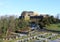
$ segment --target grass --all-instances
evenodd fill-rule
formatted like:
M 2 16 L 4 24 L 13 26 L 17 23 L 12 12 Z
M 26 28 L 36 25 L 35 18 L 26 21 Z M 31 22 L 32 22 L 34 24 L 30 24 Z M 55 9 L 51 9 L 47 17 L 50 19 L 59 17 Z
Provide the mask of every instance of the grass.
M 52 37 L 51 40 L 54 40 L 60 38 L 60 35 L 59 35 Z
M 50 33 L 48 34 L 47 35 L 46 33 L 45 38 L 51 36 L 53 34 Z
M 33 42 L 37 39 L 31 39 L 33 40 L 29 40 L 28 42 Z
M 48 26 L 46 26 L 46 29 L 51 30 L 60 31 L 60 23 L 58 24 L 51 24 Z
M 23 36 L 23 37 L 15 39 L 9 40 L 0 40 L 0 42 L 17 42 L 15 41 L 19 40 L 30 37 L 31 36 Z M 47 33 L 45 36 L 45 38 L 53 34 L 50 33 L 52 32 L 37 32 L 37 34 L 33 34 L 32 36 L 36 36 L 35 35 Z M 51 38 L 51 40 L 56 40 L 54 39 L 60 38 L 60 35 L 58 35 L 56 36 Z M 29 40 L 28 42 L 32 42 L 38 39 L 31 39 L 33 40 Z

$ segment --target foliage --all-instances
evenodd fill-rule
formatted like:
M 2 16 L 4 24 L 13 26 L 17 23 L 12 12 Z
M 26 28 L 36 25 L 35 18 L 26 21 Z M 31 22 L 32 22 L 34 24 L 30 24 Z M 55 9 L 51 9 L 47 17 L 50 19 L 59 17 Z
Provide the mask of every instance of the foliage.
M 22 29 L 23 29 L 28 26 L 29 23 L 27 23 L 29 22 L 22 19 L 21 21 L 19 18 L 15 18 L 15 16 L 8 16 L 10 17 L 6 16 L 4 16 L 0 18 L 0 38 L 6 37 L 10 35 L 12 31 L 13 32 L 17 30 Z
M 47 16 L 43 17 L 43 19 L 38 21 L 40 23 L 38 23 L 41 28 L 45 27 L 47 26 L 45 25 L 50 26 L 50 24 L 56 24 L 60 23 L 59 20 L 60 22 L 60 20 L 56 18 L 53 16 L 45 15 Z
M 13 32 L 20 29 L 24 29 L 25 30 L 29 25 L 29 21 L 27 21 L 23 19 L 16 18 L 15 16 L 1 16 L 0 19 L 0 38 L 2 38 L 10 35 L 11 33 L 12 32 Z M 38 20 L 37 23 L 40 27 L 41 28 L 48 26 L 50 26 L 50 24 L 56 24 L 60 22 L 60 20 L 56 18 L 53 17 L 55 16 L 51 16 L 47 15 L 46 16 Z M 60 26 L 60 25 L 58 26 L 59 28 Z

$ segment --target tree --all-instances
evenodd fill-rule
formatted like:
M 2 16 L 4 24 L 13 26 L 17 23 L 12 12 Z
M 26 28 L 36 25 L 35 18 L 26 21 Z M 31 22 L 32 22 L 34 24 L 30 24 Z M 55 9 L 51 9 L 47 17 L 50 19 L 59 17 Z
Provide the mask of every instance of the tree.
M 22 20 L 20 20 L 18 25 L 20 29 L 24 29 L 24 28 L 28 27 L 29 23 L 29 22 L 24 20 L 23 18 Z
M 6 34 L 6 38 L 7 36 L 8 34 L 8 36 L 12 34 L 10 33 L 15 31 L 15 17 L 14 16 L 10 16 L 8 20 L 10 20 L 8 22 L 8 26 Z

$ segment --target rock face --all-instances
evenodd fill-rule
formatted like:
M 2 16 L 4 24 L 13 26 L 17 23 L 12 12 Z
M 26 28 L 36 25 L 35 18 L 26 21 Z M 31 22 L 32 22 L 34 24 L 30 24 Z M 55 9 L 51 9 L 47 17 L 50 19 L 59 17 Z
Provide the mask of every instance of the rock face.
M 43 30 L 43 26 L 40 24 L 38 24 L 40 20 L 41 22 L 44 16 L 40 15 L 39 16 L 37 12 L 29 11 L 24 11 L 20 14 L 22 15 L 18 18 L 22 19 L 23 18 L 25 20 L 27 20 L 31 22 L 35 22 L 36 24 L 41 25 L 39 26 L 41 30 L 42 28 Z
M 30 16 L 38 16 L 38 13 L 31 11 L 24 11 L 21 13 L 21 17 L 19 18 L 24 18 L 24 20 L 30 20 Z
M 37 16 L 39 14 L 37 12 L 29 11 L 23 11 L 21 15 L 22 16 L 27 16 L 25 15 L 30 16 Z

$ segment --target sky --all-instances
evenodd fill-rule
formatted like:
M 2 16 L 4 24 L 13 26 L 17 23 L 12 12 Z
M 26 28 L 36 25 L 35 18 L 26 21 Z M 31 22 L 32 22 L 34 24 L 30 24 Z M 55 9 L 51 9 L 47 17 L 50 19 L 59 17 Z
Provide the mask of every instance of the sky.
M 16 15 L 20 16 L 23 10 L 24 11 L 34 11 L 40 13 L 38 14 L 43 14 L 56 15 L 60 13 L 60 0 L 0 0 L 0 16 L 3 15 Z

